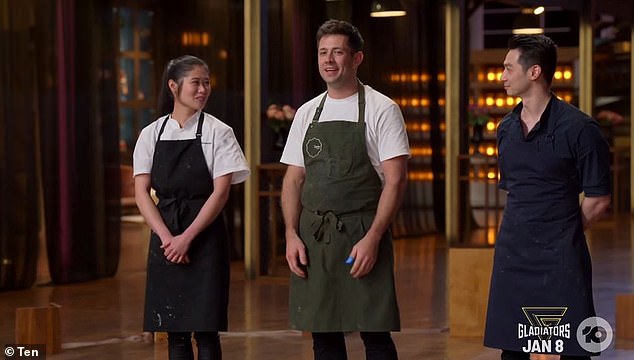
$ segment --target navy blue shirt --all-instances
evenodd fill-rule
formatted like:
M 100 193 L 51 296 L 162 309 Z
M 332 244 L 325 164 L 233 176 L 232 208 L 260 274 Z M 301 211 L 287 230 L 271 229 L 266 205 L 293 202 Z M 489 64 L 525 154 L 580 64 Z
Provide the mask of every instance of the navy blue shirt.
M 524 136 L 520 116 L 523 104 L 517 105 L 510 113 L 506 115 L 498 127 L 497 134 L 500 174 L 499 187 L 508 192 L 506 212 L 510 211 L 524 219 L 547 220 L 552 217 L 551 206 L 563 205 L 567 209 L 558 216 L 566 216 L 578 210 L 578 194 L 583 191 L 587 197 L 609 195 L 611 190 L 609 146 L 602 136 L 598 123 L 575 107 L 558 99 L 553 95 L 540 119 L 528 134 Z M 513 152 L 505 150 L 511 142 L 515 144 Z

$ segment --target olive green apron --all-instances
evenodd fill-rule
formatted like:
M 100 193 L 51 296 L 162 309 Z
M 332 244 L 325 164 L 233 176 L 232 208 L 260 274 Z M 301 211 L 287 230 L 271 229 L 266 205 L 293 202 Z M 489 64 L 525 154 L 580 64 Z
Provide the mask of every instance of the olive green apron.
M 306 175 L 301 196 L 302 210 L 299 222 L 299 236 L 305 244 L 309 261 L 306 280 L 291 274 L 289 307 L 291 328 L 315 332 L 352 331 L 396 331 L 401 330 L 394 286 L 392 241 L 390 230 L 386 231 L 380 243 L 376 264 L 370 273 L 358 280 L 350 275 L 351 264 L 346 264 L 346 260 L 355 244 L 362 239 L 372 224 L 382 189 L 381 181 L 370 161 L 366 148 L 366 125 L 364 120 L 365 96 L 363 85 L 359 84 L 359 113 L 358 122 L 340 120 L 323 122 L 318 122 L 327 95 L 322 98 L 304 138 L 303 147 Z

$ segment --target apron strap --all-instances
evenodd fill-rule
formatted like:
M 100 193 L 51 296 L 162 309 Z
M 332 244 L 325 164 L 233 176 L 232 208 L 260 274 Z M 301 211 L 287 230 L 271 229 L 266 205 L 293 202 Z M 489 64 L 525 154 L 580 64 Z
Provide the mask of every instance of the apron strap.
M 171 114 L 168 114 L 165 118 L 163 123 L 160 129 L 159 134 L 157 140 L 157 142 L 160 141 L 160 138 L 163 132 L 166 125 Z
M 202 110 L 201 112 L 198 120 L 198 124 L 196 134 L 196 138 L 199 139 L 202 137 L 202 126 L 204 118 L 204 114 Z
M 555 127 L 556 119 L 555 117 L 551 116 L 553 109 L 554 103 L 559 100 L 553 92 L 551 92 L 551 98 L 544 112 L 545 115 L 547 115 L 547 129 L 546 140 L 549 142 L 554 142 L 554 131 Z
M 364 85 L 358 80 L 358 108 L 359 112 L 358 117 L 358 122 L 363 123 L 365 122 L 364 116 L 365 110 L 365 94 Z M 322 98 L 315 112 L 312 122 L 314 123 L 318 122 L 324 106 L 327 95 L 327 91 Z
M 364 85 L 360 82 L 362 81 L 358 81 L 358 112 L 359 110 L 358 118 L 358 122 L 360 123 L 364 123 L 365 121 L 365 92 Z

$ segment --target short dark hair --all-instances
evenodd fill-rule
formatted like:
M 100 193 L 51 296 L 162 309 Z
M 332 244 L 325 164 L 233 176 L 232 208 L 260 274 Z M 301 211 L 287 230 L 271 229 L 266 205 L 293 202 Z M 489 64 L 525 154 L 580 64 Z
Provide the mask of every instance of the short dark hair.
M 164 69 L 159 97 L 158 106 L 159 116 L 169 113 L 173 110 L 174 104 L 174 98 L 168 84 L 169 80 L 173 80 L 178 84 L 179 90 L 179 94 L 184 79 L 193 68 L 197 66 L 201 66 L 209 73 L 208 65 L 201 59 L 191 55 L 186 55 L 170 60 Z
M 353 51 L 356 52 L 363 50 L 364 41 L 360 33 L 356 27 L 349 23 L 342 20 L 330 19 L 323 23 L 319 28 L 316 35 L 317 46 L 319 46 L 319 42 L 322 37 L 326 35 L 346 35 L 348 38 L 348 44 Z
M 554 75 L 557 63 L 557 46 L 553 40 L 544 35 L 515 35 L 508 40 L 508 50 L 516 49 L 520 51 L 519 62 L 525 72 L 530 66 L 539 65 L 542 69 L 544 78 L 549 86 L 552 84 L 553 75 Z

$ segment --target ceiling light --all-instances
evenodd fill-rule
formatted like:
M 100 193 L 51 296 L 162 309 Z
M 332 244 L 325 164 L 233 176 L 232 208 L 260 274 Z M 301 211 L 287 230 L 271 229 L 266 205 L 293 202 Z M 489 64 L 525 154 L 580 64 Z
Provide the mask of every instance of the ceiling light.
M 394 17 L 405 16 L 406 12 L 399 0 L 376 0 L 372 2 L 371 6 L 370 17 Z
M 518 16 L 514 19 L 512 34 L 543 34 L 544 30 L 541 24 L 540 16 L 534 15 L 532 11 L 528 12 L 523 9 Z

